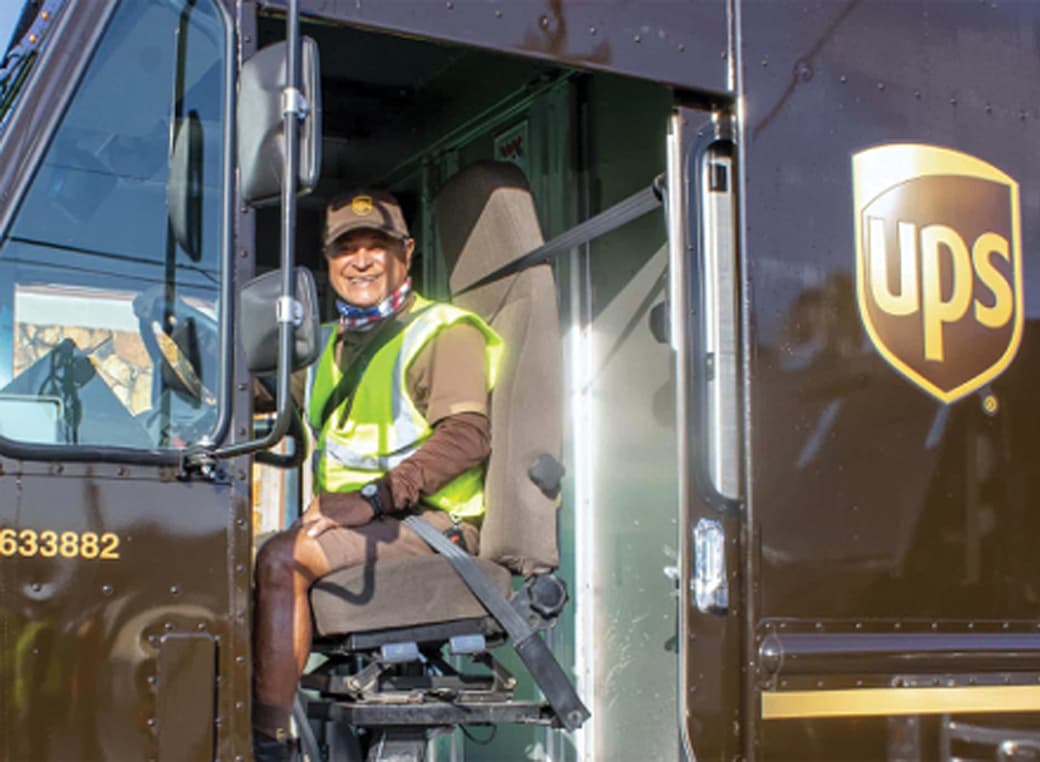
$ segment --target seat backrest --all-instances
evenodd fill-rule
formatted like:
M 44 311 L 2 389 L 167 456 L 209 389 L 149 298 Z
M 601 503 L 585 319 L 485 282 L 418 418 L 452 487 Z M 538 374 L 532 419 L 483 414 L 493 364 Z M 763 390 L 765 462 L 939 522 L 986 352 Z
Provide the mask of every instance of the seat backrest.
M 562 367 L 556 290 L 551 266 L 539 265 L 456 296 L 453 302 L 480 315 L 505 339 L 505 368 L 491 397 L 492 452 L 486 479 L 487 512 L 481 534 L 481 556 L 525 576 L 554 570 L 558 565 L 557 528 L 558 497 L 545 494 L 529 477 L 528 470 L 544 454 L 560 460 L 562 443 Z M 436 210 L 440 247 L 450 274 L 449 286 L 453 295 L 498 268 L 544 243 L 526 177 L 515 164 L 483 162 L 465 168 L 446 183 L 437 199 Z

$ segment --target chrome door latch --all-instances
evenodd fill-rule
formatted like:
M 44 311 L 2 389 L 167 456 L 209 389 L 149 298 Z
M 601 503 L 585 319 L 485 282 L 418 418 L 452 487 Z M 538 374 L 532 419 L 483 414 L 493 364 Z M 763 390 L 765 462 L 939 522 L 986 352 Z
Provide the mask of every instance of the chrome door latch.
M 702 612 L 720 615 L 727 613 L 729 603 L 727 573 L 725 555 L 725 533 L 719 521 L 712 519 L 701 518 L 693 529 L 694 561 L 694 576 L 690 583 L 697 608 Z

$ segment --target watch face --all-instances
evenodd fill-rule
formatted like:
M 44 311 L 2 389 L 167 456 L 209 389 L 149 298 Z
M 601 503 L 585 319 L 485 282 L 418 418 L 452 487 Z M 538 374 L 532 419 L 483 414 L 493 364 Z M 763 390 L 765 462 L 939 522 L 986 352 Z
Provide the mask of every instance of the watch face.
M 374 484 L 370 483 L 365 485 L 361 488 L 360 492 L 362 496 L 367 498 L 375 496 L 378 491 L 378 487 Z

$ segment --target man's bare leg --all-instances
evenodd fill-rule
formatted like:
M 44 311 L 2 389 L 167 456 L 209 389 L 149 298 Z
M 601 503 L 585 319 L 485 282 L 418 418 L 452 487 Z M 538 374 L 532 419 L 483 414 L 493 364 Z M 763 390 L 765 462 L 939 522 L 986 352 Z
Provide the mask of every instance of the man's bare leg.
M 318 542 L 299 530 L 289 530 L 274 537 L 265 544 L 258 555 L 256 569 L 257 593 L 255 613 L 254 651 L 254 727 L 272 738 L 283 738 L 288 731 L 289 719 L 299 679 L 309 655 L 311 643 L 311 617 L 307 592 L 315 580 L 331 571 L 328 561 Z

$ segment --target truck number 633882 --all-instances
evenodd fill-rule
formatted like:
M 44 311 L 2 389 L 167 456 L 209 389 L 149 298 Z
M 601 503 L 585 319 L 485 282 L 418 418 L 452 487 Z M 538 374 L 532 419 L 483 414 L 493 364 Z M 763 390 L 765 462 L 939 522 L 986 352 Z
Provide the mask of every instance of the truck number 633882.
M 111 560 L 118 559 L 120 539 L 114 532 L 98 533 L 90 531 L 67 531 L 2 528 L 0 532 L 0 557 L 15 557 L 13 556 L 51 558 L 55 557 Z

